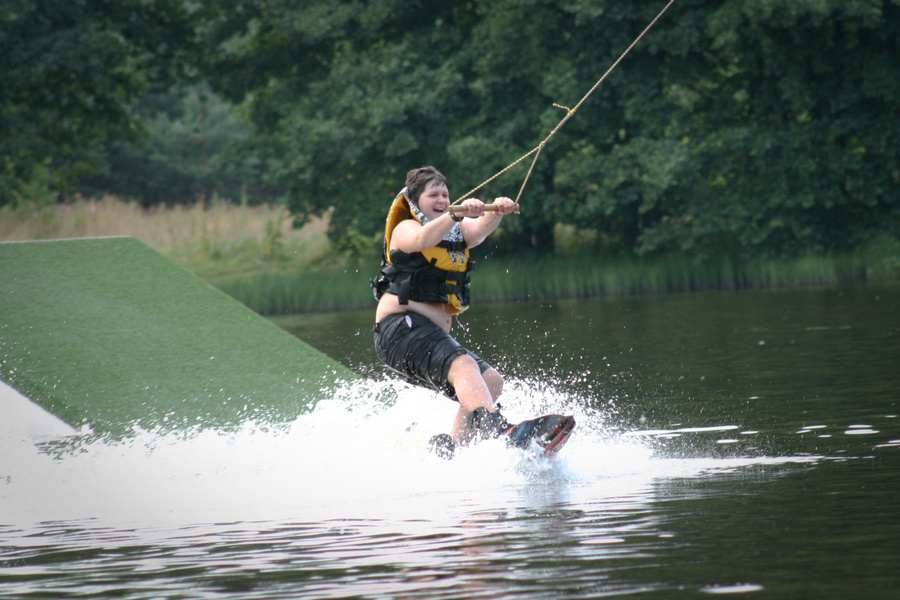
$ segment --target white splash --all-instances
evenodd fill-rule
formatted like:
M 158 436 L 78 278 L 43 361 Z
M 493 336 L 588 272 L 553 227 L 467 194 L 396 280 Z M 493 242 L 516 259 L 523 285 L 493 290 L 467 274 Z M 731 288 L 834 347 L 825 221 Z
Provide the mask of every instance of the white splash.
M 368 516 L 437 519 L 455 506 L 499 502 L 512 490 L 580 488 L 586 497 L 597 494 L 629 496 L 641 495 L 656 478 L 694 477 L 715 470 L 734 469 L 775 459 L 698 459 L 656 458 L 643 437 L 612 433 L 607 416 L 581 407 L 587 404 L 531 382 L 512 382 L 505 393 L 504 412 L 512 421 L 550 412 L 573 414 L 579 424 L 571 440 L 557 457 L 549 458 L 507 449 L 499 440 L 460 450 L 452 462 L 439 459 L 426 452 L 429 437 L 448 430 L 457 406 L 437 394 L 393 382 L 367 381 L 348 386 L 287 426 L 248 422 L 233 430 L 155 431 L 137 430 L 125 440 L 77 439 L 59 447 L 23 446 L 16 436 L 0 438 L 0 504 L 4 523 L 88 519 L 146 524 L 168 521 L 204 523 L 300 518 L 314 520 Z

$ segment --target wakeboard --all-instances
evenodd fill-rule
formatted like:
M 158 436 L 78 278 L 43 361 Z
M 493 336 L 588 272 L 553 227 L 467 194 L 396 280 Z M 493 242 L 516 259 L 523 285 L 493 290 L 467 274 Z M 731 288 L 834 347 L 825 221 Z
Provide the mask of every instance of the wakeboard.
M 567 415 L 550 414 L 519 423 L 500 436 L 506 438 L 507 447 L 525 450 L 536 447 L 540 453 L 547 456 L 556 454 L 566 443 L 574 430 L 576 422 L 573 416 Z M 431 453 L 443 459 L 453 459 L 457 446 L 449 434 L 437 434 L 430 439 L 428 448 Z
M 508 435 L 507 446 L 525 449 L 536 443 L 541 449 L 544 454 L 556 454 L 568 440 L 574 430 L 575 424 L 575 417 L 555 414 L 540 417 L 520 423 L 511 430 Z

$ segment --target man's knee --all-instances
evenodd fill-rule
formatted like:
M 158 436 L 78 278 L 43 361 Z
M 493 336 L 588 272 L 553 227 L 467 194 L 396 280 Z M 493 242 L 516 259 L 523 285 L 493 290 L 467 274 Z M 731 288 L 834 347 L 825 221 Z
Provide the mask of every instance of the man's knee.
M 495 401 L 500 394 L 501 394 L 504 383 L 504 378 L 495 368 L 488 368 L 482 375 Z

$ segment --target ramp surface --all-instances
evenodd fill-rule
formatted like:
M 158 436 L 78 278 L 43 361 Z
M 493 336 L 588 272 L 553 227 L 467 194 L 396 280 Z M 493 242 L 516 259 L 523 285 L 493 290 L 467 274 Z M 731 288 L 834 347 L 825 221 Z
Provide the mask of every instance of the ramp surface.
M 343 381 L 355 377 L 350 370 L 286 332 L 134 238 L 106 238 L 0 244 L 0 379 L 69 425 L 79 428 L 86 424 L 96 433 L 123 435 L 137 425 L 146 428 L 220 427 L 239 424 L 250 418 L 264 422 L 286 422 L 306 411 Z

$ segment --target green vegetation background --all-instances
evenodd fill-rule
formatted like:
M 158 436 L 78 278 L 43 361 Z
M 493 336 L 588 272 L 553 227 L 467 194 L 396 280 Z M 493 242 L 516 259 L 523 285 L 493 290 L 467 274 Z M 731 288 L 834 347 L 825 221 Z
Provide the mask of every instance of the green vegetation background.
M 367 279 L 375 275 L 383 216 L 407 169 L 433 163 L 450 177 L 452 193 L 458 197 L 533 148 L 563 116 L 556 104 L 573 106 L 666 3 L 661 0 L 474 0 L 466 2 L 363 0 L 235 0 L 199 4 L 173 0 L 7 0 L 0 9 L 0 218 L 9 225 L 52 219 L 108 194 L 152 212 L 229 205 L 240 211 L 263 206 L 275 213 L 260 234 L 204 232 L 191 243 L 159 242 L 205 277 L 263 312 L 360 306 L 368 300 Z M 486 299 L 748 287 L 897 278 L 900 250 L 900 0 L 813 0 L 807 1 L 679 0 L 543 151 L 522 199 L 522 209 L 483 250 L 476 293 Z M 481 198 L 516 194 L 528 161 L 485 188 Z M 30 225 L 35 237 L 58 235 L 40 223 Z M 295 242 L 290 223 L 313 235 Z

